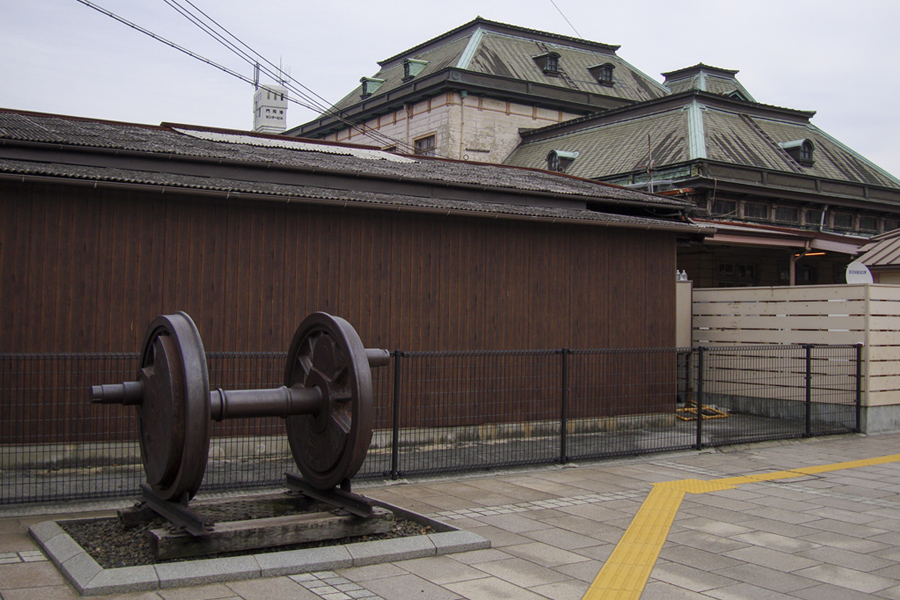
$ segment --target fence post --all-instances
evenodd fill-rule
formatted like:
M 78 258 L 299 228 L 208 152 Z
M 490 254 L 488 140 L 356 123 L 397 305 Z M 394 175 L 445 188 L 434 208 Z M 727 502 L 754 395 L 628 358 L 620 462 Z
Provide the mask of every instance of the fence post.
M 804 437 L 811 437 L 811 419 L 812 397 L 811 388 L 812 390 L 811 356 L 812 344 L 804 344 L 805 352 L 805 430 Z
M 392 420 L 391 470 L 391 479 L 396 481 L 399 477 L 399 465 L 400 405 L 400 380 L 401 360 L 402 352 L 396 349 L 393 354 L 394 358 L 394 374 Z
M 700 451 L 703 447 L 702 438 L 703 405 L 704 401 L 704 375 L 705 355 L 707 348 L 703 346 L 697 347 L 698 355 L 697 396 L 696 402 L 697 414 L 696 441 L 695 448 Z
M 855 413 L 856 425 L 855 429 L 856 433 L 861 433 L 861 409 L 862 387 L 862 352 L 863 344 L 859 342 L 856 346 L 856 378 L 855 401 Z
M 568 348 L 561 348 L 561 402 L 560 425 L 560 453 L 559 460 L 560 464 L 566 464 L 568 459 L 567 454 L 567 434 L 568 412 L 568 355 L 570 351 Z

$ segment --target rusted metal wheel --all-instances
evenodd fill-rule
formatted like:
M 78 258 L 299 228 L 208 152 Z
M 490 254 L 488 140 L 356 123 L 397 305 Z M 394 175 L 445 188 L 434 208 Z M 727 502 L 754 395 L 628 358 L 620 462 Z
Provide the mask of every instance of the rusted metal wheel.
M 294 459 L 305 480 L 318 489 L 326 490 L 334 488 L 357 473 L 365 458 L 372 436 L 373 409 L 372 404 L 373 392 L 371 374 L 365 348 L 353 327 L 343 319 L 319 312 L 311 314 L 298 327 L 288 352 L 284 381 L 285 386 L 318 387 L 321 391 L 323 400 L 318 411 L 312 414 L 291 416 L 286 419 L 287 434 Z
M 159 498 L 183 503 L 194 496 L 200 487 L 207 463 L 210 435 L 210 408 L 209 381 L 204 349 L 196 326 L 186 313 L 159 316 L 151 323 L 143 346 L 137 380 L 143 385 L 143 398 L 137 409 L 141 453 L 148 484 Z

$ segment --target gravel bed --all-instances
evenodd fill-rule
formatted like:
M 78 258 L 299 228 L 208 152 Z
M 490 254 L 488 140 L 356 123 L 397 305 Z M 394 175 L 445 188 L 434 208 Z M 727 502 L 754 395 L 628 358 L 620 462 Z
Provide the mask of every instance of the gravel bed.
M 412 536 L 433 533 L 432 528 L 406 519 L 395 519 L 391 531 L 381 534 L 306 543 L 271 548 L 158 561 L 152 552 L 148 530 L 174 527 L 162 518 L 155 515 L 151 520 L 132 527 L 125 527 L 119 518 L 110 518 L 85 521 L 59 522 L 60 527 L 68 534 L 105 569 L 210 558 L 299 549 Z M 332 508 L 283 497 L 268 501 L 246 500 L 191 507 L 216 521 L 245 520 L 297 514 L 314 510 L 328 510 Z

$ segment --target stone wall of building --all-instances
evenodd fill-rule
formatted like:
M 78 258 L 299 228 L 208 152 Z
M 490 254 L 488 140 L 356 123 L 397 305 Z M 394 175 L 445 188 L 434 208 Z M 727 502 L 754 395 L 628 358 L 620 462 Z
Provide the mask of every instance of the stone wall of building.
M 538 128 L 568 120 L 580 116 L 571 113 L 469 95 L 464 97 L 455 92 L 440 95 L 368 121 L 358 129 L 347 129 L 327 137 L 327 141 L 373 145 L 385 148 L 389 146 L 365 134 L 367 130 L 376 130 L 400 143 L 399 152 L 415 147 L 416 140 L 435 135 L 435 155 L 439 157 L 483 162 L 502 163 L 520 141 L 519 130 Z

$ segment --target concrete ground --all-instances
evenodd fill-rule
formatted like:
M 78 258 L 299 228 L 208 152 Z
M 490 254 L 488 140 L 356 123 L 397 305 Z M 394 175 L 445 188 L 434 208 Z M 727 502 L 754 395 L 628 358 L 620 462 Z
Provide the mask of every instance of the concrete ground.
M 356 491 L 447 522 L 491 540 L 490 549 L 296 575 L 244 580 L 106 596 L 112 598 L 182 600 L 230 599 L 383 600 L 618 599 L 813 599 L 900 598 L 900 433 L 871 436 L 853 435 L 668 454 L 561 467 L 549 467 L 366 485 Z M 54 600 L 80 597 L 27 534 L 27 525 L 58 517 L 59 507 L 14 509 L 0 507 L 0 596 L 4 600 Z M 63 509 L 72 515 L 89 512 L 84 504 Z

